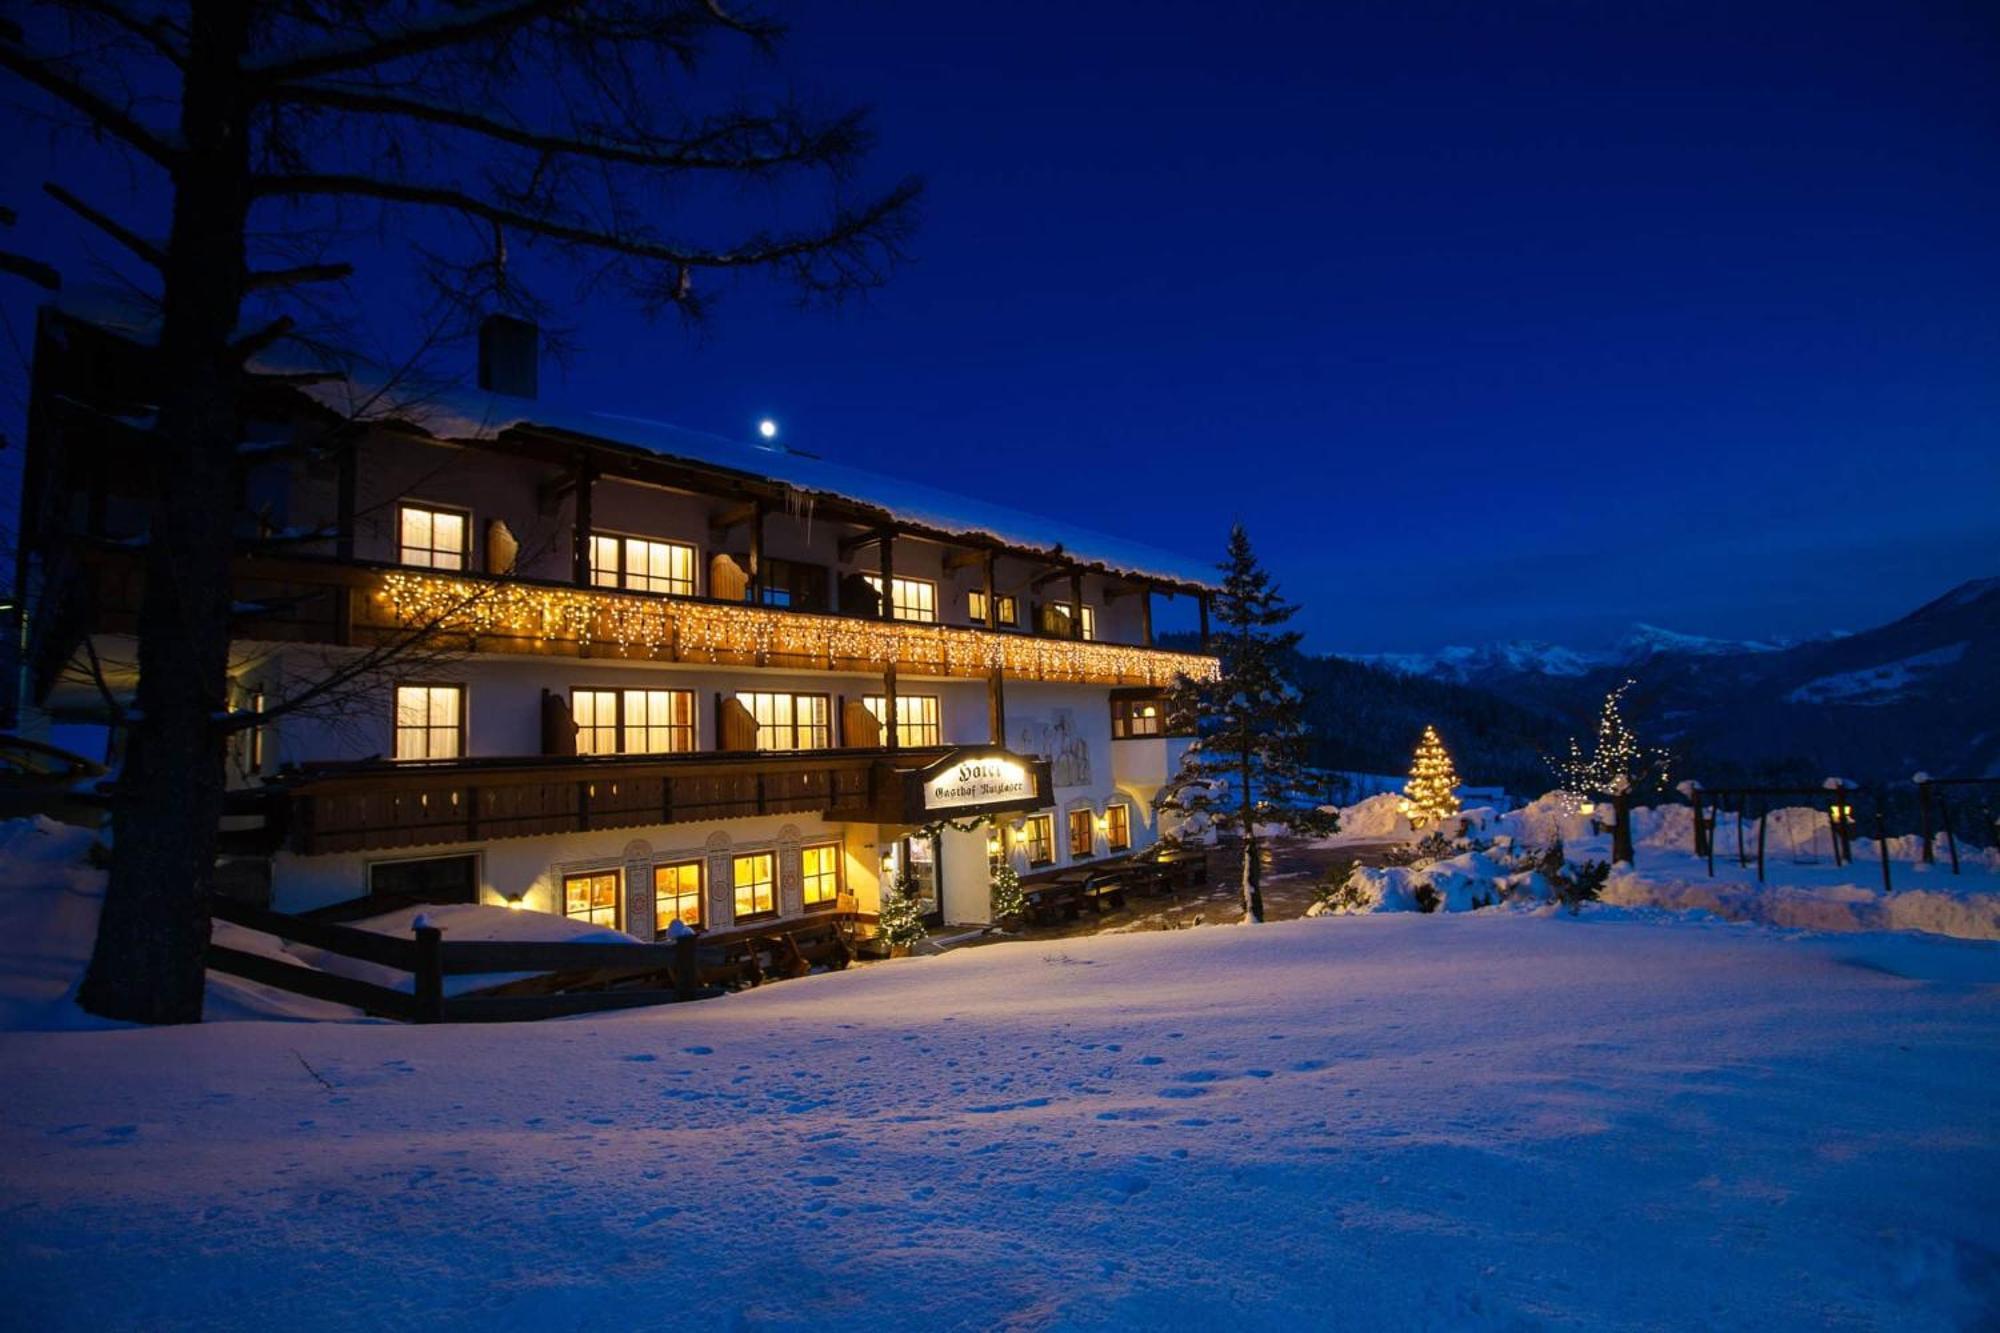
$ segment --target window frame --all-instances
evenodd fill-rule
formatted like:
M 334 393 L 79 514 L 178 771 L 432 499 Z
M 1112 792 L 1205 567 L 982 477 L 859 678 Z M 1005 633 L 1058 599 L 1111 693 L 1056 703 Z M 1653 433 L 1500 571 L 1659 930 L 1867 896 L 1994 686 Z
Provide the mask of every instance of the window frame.
M 653 595 L 695 597 L 701 593 L 701 549 L 697 544 L 679 539 L 593 527 L 590 534 L 589 553 L 591 587 Z M 635 542 L 677 549 L 687 552 L 688 572 L 685 589 L 674 587 L 661 588 L 635 585 L 632 581 L 628 544 Z M 599 565 L 597 544 L 602 541 L 615 543 L 617 561 L 615 571 L 602 571 Z M 599 575 L 610 572 L 610 581 L 606 581 Z M 649 574 L 642 577 L 649 579 L 655 577 Z
M 691 858 L 653 863 L 652 872 L 654 907 L 654 938 L 662 938 L 674 920 L 678 919 L 693 930 L 704 930 L 704 919 L 707 913 L 706 892 L 706 865 L 703 858 Z M 691 894 L 694 902 L 695 914 L 692 920 L 676 911 L 672 916 L 662 917 L 662 894 L 660 876 L 662 871 L 681 871 L 693 869 L 695 881 Z M 672 896 L 678 901 L 690 896 L 690 891 L 678 888 Z
M 396 506 L 396 524 L 394 536 L 397 564 L 404 567 L 459 573 L 473 572 L 474 554 L 474 511 L 469 508 L 410 497 L 398 499 Z M 432 540 L 435 544 L 435 518 L 440 515 L 456 516 L 462 524 L 463 544 L 457 555 L 460 563 L 453 565 L 440 565 L 433 559 L 420 562 L 408 559 L 407 551 L 420 550 L 436 555 L 441 549 L 434 544 L 426 547 L 411 547 L 404 541 L 405 515 L 412 511 L 425 514 L 432 519 Z
M 832 695 L 824 692 L 772 690 L 736 690 L 729 695 L 748 710 L 757 726 L 757 752 L 806 753 L 834 748 L 834 733 Z M 758 718 L 757 707 L 753 701 L 759 697 L 787 699 L 791 701 L 791 714 L 788 726 L 793 744 L 783 746 L 765 745 L 766 723 Z M 813 729 L 824 734 L 824 740 L 818 745 L 797 745 L 800 731 L 797 706 L 800 699 L 816 700 L 820 706 L 820 720 Z
M 895 731 L 896 742 L 901 747 L 922 748 L 943 746 L 940 696 L 933 694 L 900 694 L 896 697 L 898 715 Z M 888 725 L 883 716 L 886 711 L 886 694 L 862 695 L 862 705 L 883 728 Z M 910 723 L 902 717 L 906 700 L 915 703 L 928 703 L 930 716 Z M 921 733 L 927 730 L 931 739 L 921 739 Z
M 1166 700 L 1160 697 L 1144 698 L 1115 698 L 1111 699 L 1111 734 L 1113 740 L 1157 738 L 1166 735 Z M 1153 710 L 1146 720 L 1151 722 L 1151 730 L 1140 729 L 1134 724 L 1141 720 L 1135 711 L 1140 708 L 1149 708 Z
M 398 680 L 392 684 L 390 716 L 393 762 L 401 763 L 447 762 L 467 758 L 469 689 L 463 682 L 416 680 Z M 426 718 L 430 711 L 430 691 L 447 690 L 455 692 L 457 697 L 454 749 L 452 754 L 440 756 L 427 753 L 419 756 L 402 755 L 402 738 L 405 731 L 420 731 L 426 736 L 444 729 L 426 722 L 421 727 L 405 728 L 401 721 L 403 711 L 401 695 L 405 689 L 421 689 L 426 691 Z
M 760 605 L 810 614 L 823 614 L 831 610 L 834 579 L 828 566 L 811 561 L 766 556 L 757 581 Z M 812 582 L 810 605 L 803 605 L 800 595 L 801 584 Z M 796 571 L 806 573 L 808 577 L 802 580 L 793 576 Z M 773 593 L 782 593 L 782 600 L 774 597 Z
M 778 885 L 778 857 L 775 849 L 732 852 L 731 869 L 731 899 L 734 922 L 742 922 L 779 916 Z M 768 879 L 750 882 L 764 884 L 770 904 L 766 907 L 757 907 L 758 897 L 753 893 L 750 910 L 744 910 L 742 896 L 745 882 L 737 872 L 743 862 L 759 860 L 769 863 Z
M 1045 867 L 1055 864 L 1053 837 L 1053 813 L 1037 813 L 1025 817 L 1017 839 L 1024 852 L 1024 857 L 1031 868 Z M 1038 843 L 1045 855 L 1038 858 L 1035 854 Z M 1037 839 L 1034 831 L 1039 827 L 1042 835 Z
M 937 580 L 908 575 L 897 574 L 892 576 L 888 594 L 891 620 L 909 623 L 938 624 Z M 924 605 L 921 609 L 926 610 L 928 614 L 904 615 L 896 593 L 906 587 L 925 589 Z M 863 573 L 863 577 L 882 596 L 882 575 L 878 572 Z
M 246 729 L 244 776 L 261 776 L 266 752 L 266 726 L 257 722 Z M 254 716 L 261 717 L 266 710 L 266 691 L 260 686 L 246 688 L 245 711 Z
M 694 753 L 699 749 L 698 704 L 695 690 L 670 687 L 573 686 L 570 691 L 569 704 L 572 720 L 577 724 L 578 754 L 582 756 L 602 756 L 615 755 L 638 756 Z M 631 722 L 630 695 L 653 695 L 681 696 L 685 701 L 687 720 L 684 724 L 671 721 L 663 724 Z M 688 744 L 684 747 L 634 748 L 632 736 L 635 729 L 646 731 L 666 730 L 670 735 L 684 727 Z M 587 725 L 581 719 L 577 701 L 585 695 L 593 696 L 612 695 L 610 722 L 597 720 L 597 702 L 593 697 L 591 722 Z M 601 732 L 608 728 L 612 737 L 612 748 L 582 748 L 585 732 Z
M 1095 858 L 1095 828 L 1096 812 L 1087 805 L 1070 809 L 1066 814 L 1066 848 L 1070 861 L 1086 860 Z M 1083 849 L 1078 851 L 1079 815 L 1081 822 Z
M 608 928 L 615 930 L 623 930 L 624 904 L 623 867 L 613 867 L 565 872 L 561 875 L 562 915 L 566 920 L 581 921 L 594 926 L 604 925 L 592 915 L 601 909 L 593 902 L 587 906 L 585 914 L 579 915 L 570 910 L 570 885 L 574 882 L 608 879 L 612 882 L 613 893 L 611 905 L 612 919 Z
M 802 908 L 805 912 L 835 910 L 845 889 L 844 865 L 845 851 L 843 844 L 837 840 L 808 843 L 800 847 L 801 899 Z M 807 856 L 820 852 L 830 853 L 832 857 L 830 869 L 815 873 L 807 869 Z M 814 880 L 831 877 L 832 891 L 828 896 L 817 900 L 811 896 Z
M 1081 641 L 1095 642 L 1097 638 L 1096 607 L 1088 603 L 1081 603 L 1082 621 Z M 1068 600 L 1052 600 L 1046 604 L 1074 622 L 1071 604 Z
M 1130 851 L 1132 847 L 1131 808 L 1125 801 L 1114 800 L 1107 803 L 1104 811 L 1106 848 L 1109 853 Z
M 997 629 L 1019 627 L 1019 600 L 1017 595 L 995 592 L 996 615 L 990 627 Z M 986 595 L 983 587 L 967 591 L 967 618 L 976 626 L 987 626 L 988 622 L 984 610 L 976 608 L 976 603 L 984 602 Z

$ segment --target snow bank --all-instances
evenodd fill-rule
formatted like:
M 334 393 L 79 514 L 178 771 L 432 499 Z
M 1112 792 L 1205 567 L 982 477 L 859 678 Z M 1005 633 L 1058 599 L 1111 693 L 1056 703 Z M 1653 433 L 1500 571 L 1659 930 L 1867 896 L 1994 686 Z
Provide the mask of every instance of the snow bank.
M 522 943 L 535 942 L 639 943 L 636 937 L 623 932 L 552 914 L 487 905 L 458 904 L 409 906 L 349 923 L 357 929 L 409 939 L 418 919 L 443 931 L 445 940 Z M 408 972 L 294 943 L 282 946 L 291 957 L 326 972 L 408 993 L 414 992 L 414 976 Z M 472 973 L 444 977 L 444 993 L 449 996 L 463 995 L 526 978 L 536 973 Z
M 76 1006 L 74 998 L 93 948 L 105 886 L 105 872 L 87 863 L 95 833 L 40 817 L 0 821 L 0 1030 L 63 1030 L 124 1026 L 92 1017 Z M 289 1019 L 294 1020 L 358 1017 L 355 1011 L 212 972 L 207 981 L 205 1016 L 212 1021 Z M 214 937 L 217 943 L 270 957 L 279 957 L 276 941 L 217 922 Z
M 1341 808 L 1339 836 L 1357 840 L 1364 839 L 1378 840 L 1405 839 L 1413 835 L 1411 823 L 1403 810 L 1404 798 L 1398 793 L 1382 793 L 1365 799 L 1355 805 Z

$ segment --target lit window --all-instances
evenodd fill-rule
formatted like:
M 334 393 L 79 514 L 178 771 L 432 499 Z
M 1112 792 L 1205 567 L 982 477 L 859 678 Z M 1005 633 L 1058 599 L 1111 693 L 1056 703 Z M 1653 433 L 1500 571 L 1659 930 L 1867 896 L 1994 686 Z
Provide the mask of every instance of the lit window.
M 755 915 L 776 913 L 775 884 L 775 856 L 770 852 L 735 856 L 733 863 L 733 881 L 735 916 L 739 919 Z
M 829 696 L 772 692 L 738 692 L 736 698 L 750 713 L 757 725 L 757 748 L 768 750 L 794 750 L 826 748 L 831 744 L 829 720 Z
M 620 888 L 620 872 L 608 871 L 564 876 L 564 909 L 566 917 L 613 929 L 618 928 Z
M 898 620 L 932 622 L 936 621 L 936 586 L 933 581 L 897 576 L 892 579 L 891 604 L 891 618 Z M 879 594 L 882 586 L 880 574 L 868 574 L 863 577 Z
M 994 598 L 997 610 L 995 625 L 1010 626 L 1017 624 L 1017 602 L 1015 596 L 998 594 Z M 987 622 L 987 599 L 984 590 L 973 590 L 968 595 L 968 613 L 971 620 L 979 625 Z
M 1067 637 L 1071 620 L 1071 604 L 1067 602 L 1053 602 L 1048 605 L 1057 618 L 1056 629 Z M 1087 604 L 1082 607 L 1082 638 L 1087 641 L 1094 641 L 1096 637 L 1095 608 Z
M 1034 815 L 1024 821 L 1018 840 L 1030 865 L 1035 866 L 1047 865 L 1053 862 L 1053 848 L 1052 817 L 1048 815 Z
M 694 694 L 683 690 L 613 690 L 576 688 L 572 692 L 572 716 L 577 725 L 577 753 L 584 755 L 681 753 L 694 750 Z
M 941 728 L 939 714 L 939 700 L 937 696 L 899 694 L 897 700 L 897 740 L 899 745 L 916 747 L 941 745 Z M 879 724 L 885 721 L 886 697 L 880 695 L 864 696 L 863 704 Z
M 673 921 L 678 920 L 690 927 L 699 927 L 702 919 L 702 864 L 698 861 L 656 865 L 654 869 L 654 886 L 656 905 L 655 936 L 664 935 Z
M 1114 698 L 1112 702 L 1112 735 L 1114 739 L 1148 737 L 1162 735 L 1164 706 L 1160 699 L 1136 699 Z
M 246 768 L 249 775 L 260 774 L 264 765 L 265 751 L 265 728 L 258 724 L 248 729 L 246 744 Z M 248 697 L 246 710 L 253 715 L 260 716 L 265 712 L 266 696 L 262 690 L 253 690 Z
M 462 754 L 463 718 L 463 687 L 452 685 L 398 685 L 395 694 L 395 758 L 399 760 L 457 759 Z
M 596 689 L 574 689 L 571 698 L 572 717 L 577 726 L 576 746 L 578 755 L 604 755 L 618 752 L 618 695 L 616 691 Z
M 1070 811 L 1067 820 L 1069 853 L 1072 859 L 1089 858 L 1094 852 L 1094 814 L 1087 807 Z
M 623 753 L 647 754 L 691 752 L 695 747 L 694 724 L 694 693 L 686 690 L 626 690 L 622 697 Z
M 1121 802 L 1108 803 L 1105 813 L 1107 847 L 1113 851 L 1127 850 L 1131 846 L 1130 815 L 1129 808 Z
M 435 569 L 462 570 L 467 565 L 469 523 L 468 514 L 460 511 L 403 504 L 398 506 L 399 544 L 399 559 L 402 564 Z
M 801 854 L 802 866 L 803 904 L 808 908 L 834 905 L 840 893 L 842 852 L 839 844 L 822 844 L 804 847 Z
M 695 547 L 684 543 L 594 533 L 591 539 L 591 580 L 594 586 L 692 596 L 695 591 Z

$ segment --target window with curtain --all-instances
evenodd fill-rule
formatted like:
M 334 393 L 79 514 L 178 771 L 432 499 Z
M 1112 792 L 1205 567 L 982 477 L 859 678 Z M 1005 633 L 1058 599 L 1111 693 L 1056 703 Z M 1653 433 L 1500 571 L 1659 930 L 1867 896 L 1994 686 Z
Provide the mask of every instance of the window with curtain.
M 399 562 L 410 566 L 448 570 L 466 569 L 469 552 L 470 516 L 466 511 L 407 503 L 398 505 Z
M 938 696 L 899 694 L 897 700 L 897 741 L 902 746 L 936 746 L 942 744 Z M 886 695 L 870 695 L 863 698 L 863 704 L 878 722 L 886 723 Z
M 775 855 L 769 851 L 736 856 L 733 861 L 733 885 L 735 916 L 739 919 L 752 916 L 776 913 Z
M 397 760 L 431 760 L 460 758 L 463 752 L 464 688 L 456 685 L 404 684 L 395 688 L 394 755 Z
M 620 873 L 615 870 L 563 876 L 564 914 L 570 918 L 613 929 L 619 926 Z
M 841 887 L 842 848 L 836 843 L 807 845 L 802 850 L 802 897 L 806 908 L 833 906 L 837 900 Z
M 700 860 L 656 865 L 653 870 L 656 914 L 655 935 L 663 937 L 668 927 L 677 919 L 690 927 L 699 927 L 702 923 L 703 868 Z

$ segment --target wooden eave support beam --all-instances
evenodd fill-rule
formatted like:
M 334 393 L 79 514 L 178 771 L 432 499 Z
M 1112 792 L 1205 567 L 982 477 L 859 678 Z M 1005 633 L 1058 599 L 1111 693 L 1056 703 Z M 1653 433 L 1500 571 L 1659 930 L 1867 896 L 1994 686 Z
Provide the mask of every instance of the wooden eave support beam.
M 845 538 L 838 543 L 837 550 L 838 556 L 843 562 L 851 560 L 856 553 L 870 545 L 882 540 L 886 530 L 878 527 L 868 531 Z

